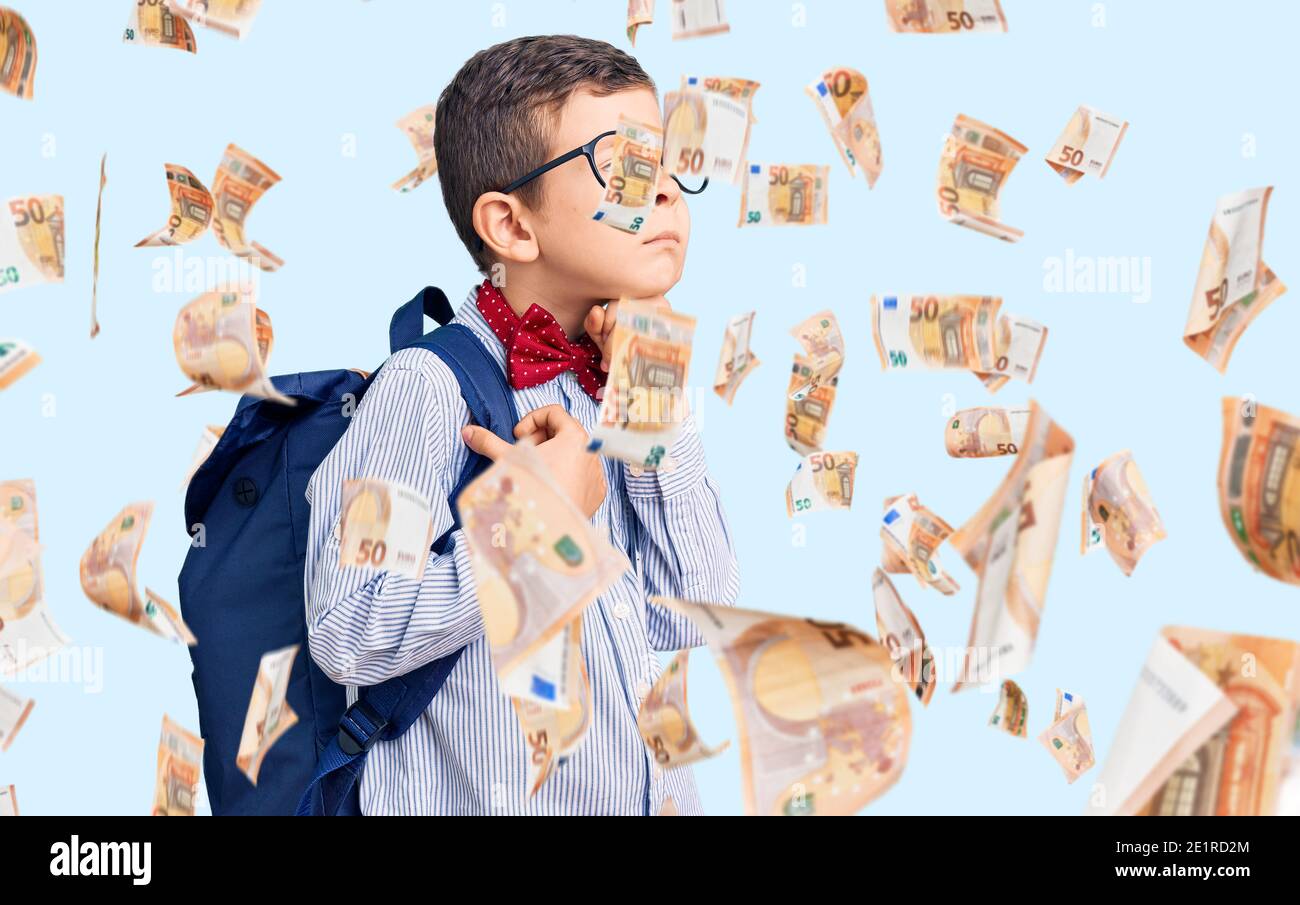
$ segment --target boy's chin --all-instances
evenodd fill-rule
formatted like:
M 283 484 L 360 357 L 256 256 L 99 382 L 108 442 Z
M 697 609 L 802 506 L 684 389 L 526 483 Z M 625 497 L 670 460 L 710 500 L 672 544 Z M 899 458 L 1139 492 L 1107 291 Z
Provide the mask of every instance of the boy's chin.
M 624 259 L 624 267 L 611 274 L 607 284 L 613 287 L 611 298 L 625 297 L 641 299 L 667 295 L 680 280 L 682 269 L 680 262 L 667 260 L 638 262 Z

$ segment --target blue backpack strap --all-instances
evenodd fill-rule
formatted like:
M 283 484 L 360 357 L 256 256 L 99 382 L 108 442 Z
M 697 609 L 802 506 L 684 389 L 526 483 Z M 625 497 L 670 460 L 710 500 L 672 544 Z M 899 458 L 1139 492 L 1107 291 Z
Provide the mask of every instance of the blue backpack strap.
M 419 292 L 410 300 L 397 309 L 391 319 L 389 333 L 391 353 L 414 344 L 424 335 L 423 318 L 427 316 L 440 325 L 446 325 L 453 319 L 454 312 L 444 292 L 436 287 L 429 286 Z
M 340 723 L 339 735 L 320 753 L 315 776 L 298 805 L 298 815 L 351 815 L 359 813 L 358 784 L 368 752 L 375 741 L 399 738 L 427 708 L 458 661 L 463 649 L 375 686 L 359 687 L 357 701 L 348 708 Z M 489 429 L 508 442 L 513 442 L 513 430 L 518 420 L 513 395 L 502 370 L 477 336 L 461 324 L 448 324 L 406 345 L 424 348 L 439 356 L 456 377 L 473 421 Z M 471 452 L 449 500 L 453 519 L 452 527 L 432 544 L 439 556 L 449 549 L 452 534 L 460 525 L 457 501 L 464 488 L 491 464 L 486 458 Z M 394 314 L 390 340 L 396 336 L 399 319 L 408 326 L 412 318 L 424 311 L 426 290 Z M 446 296 L 434 289 L 446 304 Z

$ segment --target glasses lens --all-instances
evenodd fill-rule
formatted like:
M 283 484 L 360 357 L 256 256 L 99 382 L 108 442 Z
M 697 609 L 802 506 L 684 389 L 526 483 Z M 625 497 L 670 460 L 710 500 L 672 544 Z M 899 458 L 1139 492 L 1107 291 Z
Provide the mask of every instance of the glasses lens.
M 615 135 L 609 135 L 602 138 L 597 142 L 593 156 L 596 167 L 603 181 L 608 184 L 613 164 L 615 141 Z

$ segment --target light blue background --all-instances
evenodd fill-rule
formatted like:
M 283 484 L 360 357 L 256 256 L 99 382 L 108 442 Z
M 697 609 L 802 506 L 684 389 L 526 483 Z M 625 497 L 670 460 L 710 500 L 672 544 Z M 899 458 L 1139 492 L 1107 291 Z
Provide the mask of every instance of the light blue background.
M 640 31 L 636 55 L 664 91 L 686 73 L 758 79 L 751 159 L 831 164 L 830 225 L 804 229 L 736 229 L 739 189 L 717 184 L 691 203 L 694 225 L 688 268 L 671 301 L 699 319 L 692 378 L 708 395 L 698 415 L 712 468 L 721 485 L 742 567 L 742 606 L 852 622 L 875 633 L 868 577 L 879 556 L 878 509 L 883 496 L 911 491 L 957 526 L 998 486 L 1010 460 L 951 460 L 941 444 L 945 406 L 1016 405 L 1035 397 L 1077 442 L 1046 611 L 1031 668 L 1016 677 L 1030 698 L 1029 741 L 986 728 L 996 695 L 938 689 L 928 710 L 913 709 L 912 753 L 902 778 L 868 813 L 1079 813 L 1101 766 L 1071 787 L 1038 742 L 1059 684 L 1085 697 L 1102 759 L 1159 626 L 1178 623 L 1300 639 L 1298 590 L 1252 573 L 1220 524 L 1216 490 L 1221 396 L 1253 393 L 1262 403 L 1300 414 L 1293 339 L 1300 324 L 1293 289 L 1251 327 L 1222 377 L 1180 341 L 1200 254 L 1216 197 L 1253 186 L 1276 185 L 1263 253 L 1283 281 L 1300 284 L 1300 192 L 1292 177 L 1300 130 L 1288 106 L 1300 5 L 1271 3 L 1004 0 L 1009 34 L 959 37 L 893 35 L 879 2 L 731 0 L 731 34 L 673 43 L 666 0 L 658 2 L 658 21 Z M 197 727 L 187 653 L 94 608 L 79 590 L 77 562 L 90 541 L 128 501 L 152 499 L 158 506 L 139 566 L 141 579 L 175 602 L 175 578 L 187 546 L 179 485 L 204 424 L 226 422 L 236 401 L 227 394 L 172 398 L 185 384 L 170 350 L 174 315 L 195 292 L 155 293 L 154 264 L 174 251 L 131 247 L 162 224 L 168 211 L 162 164 L 182 163 L 208 184 L 227 142 L 240 144 L 284 177 L 253 210 L 247 233 L 288 262 L 261 281 L 261 304 L 275 321 L 274 373 L 376 364 L 384 358 L 389 311 L 429 282 L 459 299 L 476 276 L 432 183 L 404 196 L 388 189 L 416 160 L 395 119 L 431 101 L 472 52 L 515 35 L 573 31 L 626 47 L 623 2 L 267 2 L 244 43 L 197 29 L 198 55 L 120 44 L 130 2 L 13 0 L 35 31 L 40 49 L 33 103 L 0 95 L 0 197 L 62 192 L 68 224 L 66 282 L 0 296 L 0 335 L 28 340 L 45 362 L 1 396 L 0 477 L 37 481 L 48 605 L 75 643 L 103 649 L 103 693 L 71 685 L 16 685 L 38 701 L 27 727 L 0 760 L 0 784 L 16 783 L 23 813 L 148 813 L 161 714 Z M 1014 382 L 992 397 L 967 374 L 882 374 L 871 342 L 868 299 L 871 292 L 990 293 L 1051 329 L 1034 385 Z M 792 325 L 828 305 L 837 313 L 849 347 L 826 447 L 861 453 L 854 510 L 808 516 L 806 547 L 794 546 L 782 494 L 798 460 L 781 439 Z M 1002 194 L 1003 220 L 1027 233 L 1015 246 L 943 222 L 933 199 L 941 138 L 959 112 L 994 124 L 1030 147 Z M 1134 450 L 1170 533 L 1126 579 L 1104 554 L 1078 556 L 1079 487 L 1085 470 L 1121 448 Z M 866 73 L 881 133 L 885 168 L 875 191 L 847 176 L 804 86 L 837 64 Z M 1065 186 L 1041 160 L 1080 102 L 1132 122 L 1107 178 Z M 1152 301 L 1134 305 L 1126 295 L 1046 293 L 1045 258 L 1077 255 L 1150 257 Z M 950 599 L 895 577 L 936 650 L 966 644 L 976 578 L 949 547 L 942 559 L 963 589 Z M 708 391 L 727 318 L 757 308 L 753 347 L 763 363 L 728 408 Z M 691 660 L 693 716 L 708 742 L 737 737 L 731 707 L 713 658 L 701 650 Z M 695 770 L 709 813 L 742 809 L 736 745 Z M 97 164 L 109 152 L 101 253 L 99 338 L 87 339 Z M 219 255 L 210 234 L 185 248 L 186 257 Z M 792 286 L 795 265 L 806 267 L 807 287 Z

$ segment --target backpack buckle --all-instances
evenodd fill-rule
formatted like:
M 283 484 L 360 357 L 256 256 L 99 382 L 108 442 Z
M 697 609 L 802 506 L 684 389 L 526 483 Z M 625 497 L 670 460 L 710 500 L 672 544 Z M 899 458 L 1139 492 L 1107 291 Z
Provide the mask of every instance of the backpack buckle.
M 387 720 L 381 718 L 367 702 L 359 698 L 356 702 L 349 706 L 340 720 L 338 743 L 343 752 L 349 756 L 356 756 L 370 749 L 388 724 Z

